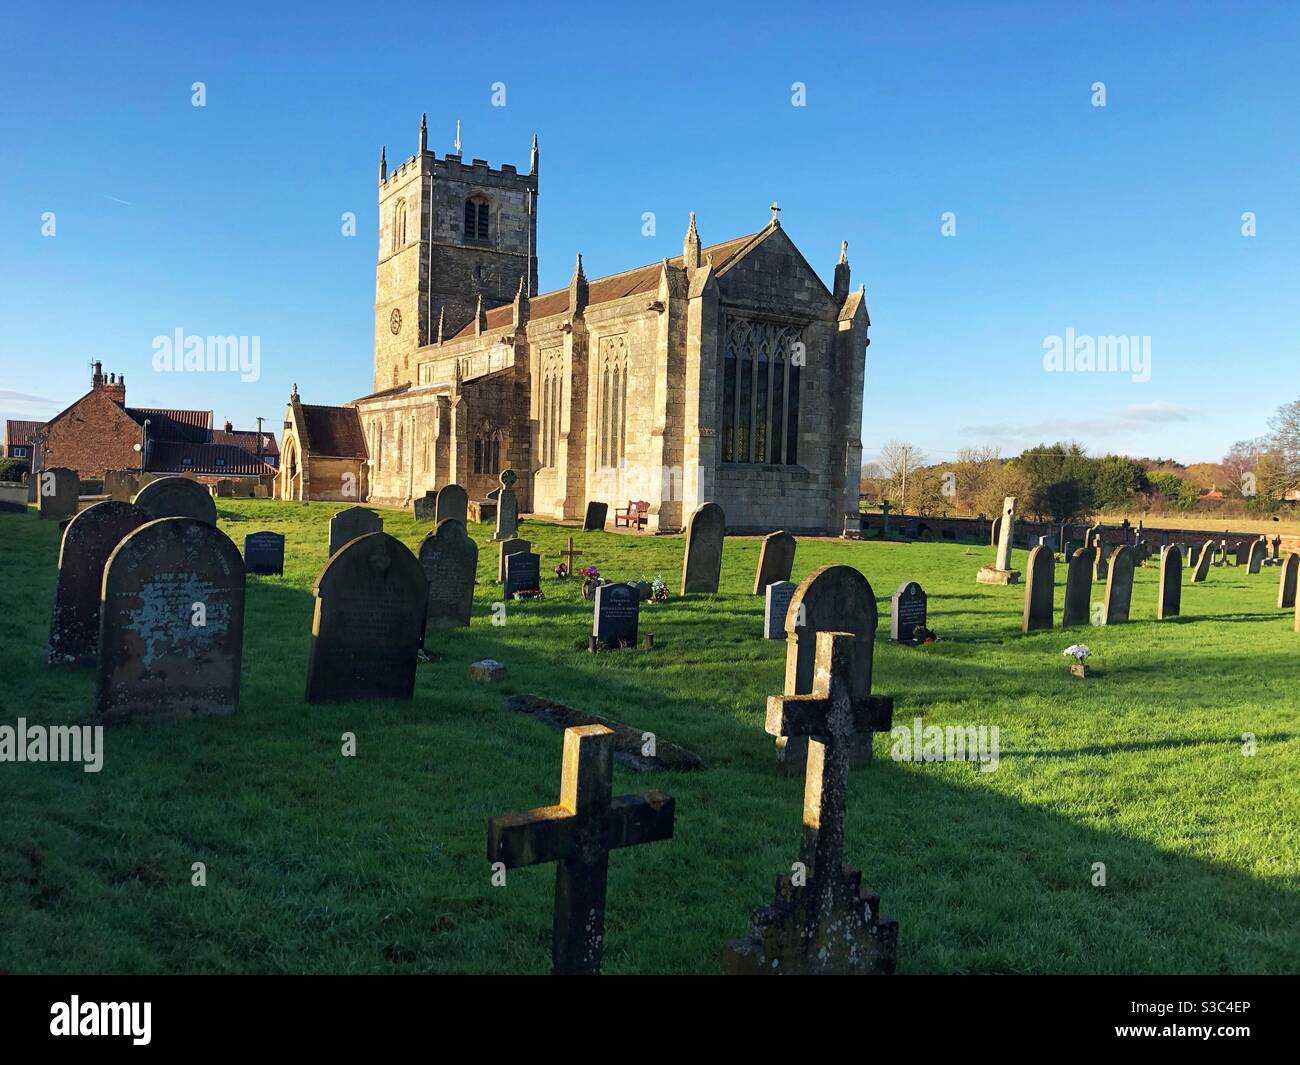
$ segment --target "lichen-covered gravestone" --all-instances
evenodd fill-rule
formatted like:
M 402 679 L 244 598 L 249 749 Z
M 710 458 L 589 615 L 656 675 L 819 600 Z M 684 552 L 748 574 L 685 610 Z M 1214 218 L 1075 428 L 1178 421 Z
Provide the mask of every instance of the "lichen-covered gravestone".
M 217 519 L 216 504 L 210 492 L 196 481 L 180 476 L 167 476 L 152 481 L 141 488 L 133 500 L 134 504 L 155 519 L 167 517 L 186 517 L 215 526 Z
M 583 531 L 602 531 L 606 526 L 608 511 L 608 502 L 589 501 L 585 513 Z
M 633 648 L 637 647 L 639 612 L 641 597 L 638 589 L 634 584 L 611 583 L 599 587 L 595 590 L 592 632 L 598 643 L 608 648 Z
M 1026 567 L 1027 579 L 1021 631 L 1028 632 L 1053 628 L 1054 601 L 1055 555 L 1051 545 L 1040 544 L 1030 551 Z
M 518 477 L 513 469 L 505 469 L 499 476 L 500 486 L 497 498 L 496 528 L 494 539 L 503 540 L 514 538 L 518 530 L 518 504 L 514 486 Z
M 786 582 L 790 580 L 797 544 L 796 539 L 787 532 L 777 531 L 766 536 L 762 541 L 753 590 L 754 595 L 764 594 L 767 587 L 774 582 Z
M 920 585 L 914 581 L 904 581 L 891 597 L 891 624 L 890 637 L 893 641 L 910 643 L 915 642 L 914 630 L 919 626 L 926 626 L 928 619 L 928 598 Z
M 556 975 L 599 974 L 602 964 L 609 851 L 672 838 L 676 810 L 672 797 L 660 791 L 612 797 L 614 731 L 600 724 L 567 728 L 564 733 L 561 793 L 558 805 L 491 818 L 488 822 L 488 861 L 505 869 L 556 862 L 552 944 L 552 972 Z
M 1292 608 L 1296 605 L 1297 574 L 1300 569 L 1300 556 L 1295 553 L 1289 553 L 1282 564 L 1279 584 L 1278 603 L 1278 609 Z
M 61 521 L 77 514 L 80 486 L 80 481 L 76 472 L 62 467 L 51 467 L 35 473 L 36 499 L 39 518 Z
M 1127 623 L 1129 618 L 1135 567 L 1132 548 L 1127 545 L 1119 545 L 1114 551 L 1109 561 L 1109 569 L 1103 603 L 1102 624 L 1109 625 Z
M 425 623 L 428 595 L 427 580 L 417 558 L 405 545 L 386 533 L 376 532 L 353 539 L 330 557 L 312 589 L 316 598 L 309 657 L 306 699 L 310 702 L 412 697 L 417 659 Z
M 414 518 L 418 522 L 430 522 L 435 521 L 436 505 L 436 494 L 432 491 L 427 491 L 424 496 L 414 498 L 412 505 Z
M 853 635 L 821 631 L 816 637 L 815 678 L 812 691 L 805 695 L 772 696 L 768 700 L 766 730 L 777 737 L 805 737 L 807 744 L 802 842 L 796 869 L 778 877 L 775 903 L 753 910 L 748 938 L 725 945 L 721 958 L 724 974 L 762 975 L 803 974 L 892 974 L 896 966 L 898 926 L 892 918 L 879 916 L 879 896 L 862 892 L 861 873 L 844 865 L 845 809 L 852 740 L 870 733 L 882 713 L 883 698 L 863 694 L 853 675 L 861 664 Z
M 765 591 L 764 618 L 764 639 L 773 640 L 783 640 L 787 639 L 786 628 L 786 619 L 789 607 L 797 588 L 794 582 L 786 580 L 769 584 Z
M 1166 548 L 1161 557 L 1156 620 L 1163 620 L 1179 616 L 1181 604 L 1182 572 L 1183 566 L 1181 548 L 1177 545 L 1171 545 Z
M 418 559 L 428 581 L 427 629 L 470 625 L 478 557 L 478 545 L 468 536 L 464 522 L 450 517 L 439 522 L 436 528 L 425 536 L 418 548 Z
M 362 507 L 354 506 L 335 513 L 331 518 L 329 524 L 328 555 L 332 556 L 350 541 L 359 537 L 382 531 L 383 520 L 373 512 Z
M 1062 627 L 1068 627 L 1090 623 L 1090 597 L 1095 555 L 1095 549 L 1085 548 L 1078 548 L 1068 561 L 1062 621 Z
M 526 552 L 531 551 L 531 542 L 527 540 L 518 538 L 513 538 L 499 542 L 498 560 L 497 583 L 504 583 L 506 570 L 506 559 L 510 554 Z
M 436 524 L 442 521 L 450 519 L 461 521 L 462 525 L 467 524 L 468 512 L 468 498 L 466 490 L 460 485 L 455 483 L 449 483 L 441 487 L 437 493 L 434 519 Z
M 246 572 L 252 574 L 283 575 L 285 539 L 283 535 L 272 531 L 260 531 L 245 535 L 244 544 L 244 556 Z
M 716 503 L 706 502 L 690 516 L 686 530 L 682 572 L 681 593 L 717 593 L 719 586 L 725 527 L 725 516 L 722 508 Z
M 245 567 L 237 546 L 218 528 L 195 518 L 179 517 L 149 521 L 128 534 L 109 555 L 103 578 L 97 676 L 96 719 L 104 723 L 138 720 L 184 719 L 232 714 L 239 702 L 245 591 Z
M 146 514 L 129 503 L 108 500 L 91 506 L 73 518 L 64 533 L 59 556 L 57 584 L 50 629 L 47 658 L 50 665 L 91 666 L 96 662 L 99 636 L 99 618 L 104 567 L 111 553 L 126 536 L 150 520 Z

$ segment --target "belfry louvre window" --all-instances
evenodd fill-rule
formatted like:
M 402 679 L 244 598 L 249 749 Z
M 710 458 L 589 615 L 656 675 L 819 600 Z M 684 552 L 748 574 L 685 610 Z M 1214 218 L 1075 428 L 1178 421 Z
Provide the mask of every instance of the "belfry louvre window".
M 489 241 L 489 204 L 483 199 L 479 197 L 473 197 L 465 201 L 464 237 L 468 240 L 484 242 Z
M 797 464 L 801 367 L 794 362 L 795 347 L 802 344 L 802 331 L 796 326 L 728 315 L 723 368 L 722 455 L 723 462 L 767 464 Z

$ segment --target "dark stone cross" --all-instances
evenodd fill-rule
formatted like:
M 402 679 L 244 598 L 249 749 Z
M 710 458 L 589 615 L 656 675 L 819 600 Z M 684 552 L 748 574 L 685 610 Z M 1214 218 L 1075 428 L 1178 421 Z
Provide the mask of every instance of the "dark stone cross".
M 861 873 L 843 866 L 846 794 L 853 736 L 873 731 L 881 718 L 892 716 L 892 697 L 872 695 L 853 696 L 854 635 L 819 631 L 814 685 L 812 694 L 768 697 L 766 732 L 779 737 L 808 737 L 800 860 L 806 882 L 799 886 L 789 874 L 778 878 L 776 904 L 753 911 L 750 939 L 729 944 L 723 951 L 723 971 L 729 973 L 893 973 L 896 961 L 897 923 L 891 918 L 878 918 L 879 896 L 861 894 Z
M 599 974 L 601 968 L 609 850 L 672 838 L 675 814 L 674 799 L 660 790 L 611 798 L 615 732 L 601 724 L 566 728 L 564 738 L 560 804 L 492 818 L 488 821 L 488 860 L 512 868 L 551 862 L 557 863 L 552 944 L 552 971 L 554 975 Z

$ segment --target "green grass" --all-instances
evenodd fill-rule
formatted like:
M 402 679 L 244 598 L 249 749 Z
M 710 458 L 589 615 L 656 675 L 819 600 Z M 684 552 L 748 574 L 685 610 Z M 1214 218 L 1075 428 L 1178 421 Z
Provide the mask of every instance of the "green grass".
M 0 969 L 16 972 L 546 972 L 554 867 L 512 870 L 506 888 L 491 887 L 485 851 L 487 817 L 558 800 L 561 734 L 501 705 L 514 692 L 534 692 L 649 730 L 702 756 L 702 772 L 647 775 L 616 767 L 616 792 L 662 788 L 677 798 L 676 838 L 611 856 L 606 972 L 716 972 L 721 944 L 746 932 L 750 909 L 771 900 L 774 879 L 798 857 L 802 782 L 773 775 L 773 741 L 761 729 L 766 697 L 781 690 L 785 644 L 761 640 L 761 598 L 750 595 L 759 541 L 727 541 L 721 594 L 643 606 L 642 630 L 655 633 L 654 652 L 586 653 L 591 613 L 576 584 L 549 578 L 567 535 L 607 577 L 679 580 L 682 539 L 593 533 L 526 521 L 522 533 L 541 551 L 546 601 L 508 606 L 507 625 L 491 625 L 496 555 L 486 527 L 471 527 L 482 548 L 473 627 L 439 636 L 440 661 L 419 666 L 415 700 L 309 707 L 303 700 L 314 578 L 324 563 L 330 505 L 220 500 L 220 525 L 235 540 L 264 527 L 287 535 L 286 575 L 249 578 L 241 708 L 231 719 L 110 729 L 99 775 L 68 765 L 0 763 Z M 899 972 L 1294 972 L 1300 969 L 1300 720 L 1296 696 L 1300 641 L 1287 614 L 1274 609 L 1277 570 L 1213 569 L 1208 585 L 1184 586 L 1182 621 L 1154 623 L 1155 567 L 1138 569 L 1132 625 L 1020 634 L 1023 588 L 976 585 L 989 548 L 802 539 L 794 577 L 827 563 L 853 564 L 871 580 L 881 607 L 874 691 L 896 697 L 896 723 L 999 725 L 1003 753 L 996 773 L 959 764 L 891 762 L 888 736 L 876 737 L 876 763 L 851 777 L 846 856 L 900 923 Z M 47 671 L 43 653 L 57 560 L 58 528 L 31 515 L 0 515 L 0 722 L 91 723 L 93 676 Z M 888 594 L 909 577 L 925 586 L 939 643 L 912 650 L 888 643 Z M 1096 677 L 1072 679 L 1060 650 L 1078 639 L 1093 647 Z M 489 688 L 468 681 L 467 664 L 486 656 L 508 664 L 507 681 Z M 387 530 L 414 548 L 423 531 L 407 513 L 383 511 Z M 189 885 L 194 861 L 207 863 L 207 887 Z M 358 757 L 340 756 L 342 733 L 356 733 Z M 1107 886 L 1092 887 L 1092 863 L 1105 862 Z M 1243 756 L 1242 733 L 1258 736 L 1258 754 Z

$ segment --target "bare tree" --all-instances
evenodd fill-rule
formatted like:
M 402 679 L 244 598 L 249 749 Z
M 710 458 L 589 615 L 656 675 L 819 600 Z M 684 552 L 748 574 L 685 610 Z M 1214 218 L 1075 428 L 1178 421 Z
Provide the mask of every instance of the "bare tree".
M 910 443 L 891 439 L 881 447 L 878 464 L 890 482 L 892 493 L 897 485 L 900 511 L 906 509 L 906 504 L 909 476 L 913 475 L 918 468 L 926 465 L 928 460 L 924 453 Z
M 1285 478 L 1289 481 L 1288 487 L 1294 487 L 1300 483 L 1300 399 L 1281 406 L 1269 422 L 1271 433 L 1269 443 L 1279 452 Z

